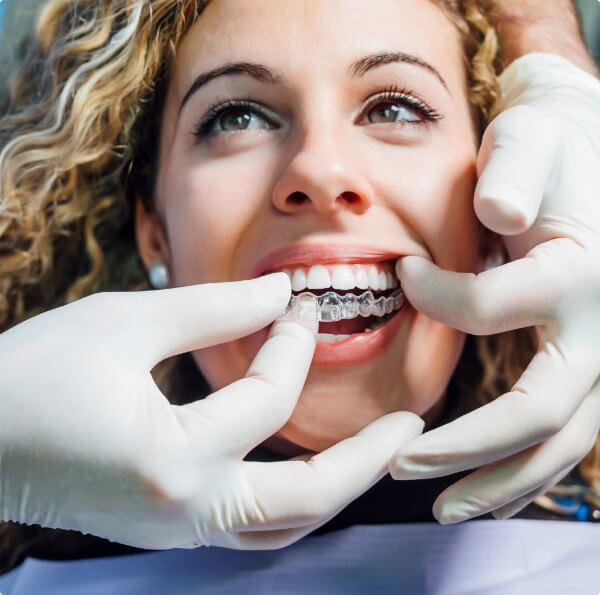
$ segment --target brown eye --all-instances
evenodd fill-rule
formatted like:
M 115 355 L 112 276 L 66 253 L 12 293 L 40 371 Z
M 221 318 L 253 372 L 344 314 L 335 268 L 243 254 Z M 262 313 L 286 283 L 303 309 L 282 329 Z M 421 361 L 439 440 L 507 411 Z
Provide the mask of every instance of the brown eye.
M 220 124 L 221 130 L 225 131 L 232 130 L 245 130 L 251 127 L 252 119 L 252 115 L 248 110 L 242 109 L 234 109 L 225 113 L 219 117 L 218 122 Z

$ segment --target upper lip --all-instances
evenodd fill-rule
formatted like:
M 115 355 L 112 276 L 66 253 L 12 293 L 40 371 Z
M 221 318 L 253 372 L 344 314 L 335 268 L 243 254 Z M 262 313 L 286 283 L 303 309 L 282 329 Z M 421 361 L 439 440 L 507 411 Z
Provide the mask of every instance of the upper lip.
M 251 278 L 288 268 L 318 264 L 331 264 L 346 263 L 369 264 L 396 259 L 406 254 L 391 251 L 374 246 L 346 243 L 313 243 L 299 242 L 276 249 L 262 257 L 254 266 L 251 273 Z

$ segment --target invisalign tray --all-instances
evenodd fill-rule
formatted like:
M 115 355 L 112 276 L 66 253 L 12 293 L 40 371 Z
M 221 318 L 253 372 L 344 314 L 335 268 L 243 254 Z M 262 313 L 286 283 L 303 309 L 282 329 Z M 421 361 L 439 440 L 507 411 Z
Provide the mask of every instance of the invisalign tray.
M 389 296 L 376 299 L 371 291 L 366 291 L 359 296 L 349 293 L 342 295 L 329 291 L 319 297 L 309 292 L 303 292 L 297 296 L 293 294 L 283 315 L 287 314 L 299 307 L 299 298 L 313 298 L 317 301 L 318 311 L 318 321 L 323 322 L 333 322 L 345 319 L 352 319 L 358 316 L 368 317 L 373 315 L 380 317 L 400 309 L 405 303 L 405 295 L 401 289 L 397 289 Z

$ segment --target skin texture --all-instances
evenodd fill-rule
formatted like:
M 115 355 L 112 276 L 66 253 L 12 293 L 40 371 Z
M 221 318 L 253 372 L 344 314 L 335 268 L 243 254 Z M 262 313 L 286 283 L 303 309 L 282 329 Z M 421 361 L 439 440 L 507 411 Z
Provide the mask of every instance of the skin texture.
M 505 67 L 518 57 L 531 52 L 545 52 L 558 54 L 568 59 L 578 66 L 597 76 L 598 72 L 595 62 L 588 52 L 583 39 L 575 5 L 572 0 L 554 0 L 550 3 L 546 0 L 500 0 L 494 3 L 494 9 L 491 13 L 500 38 L 502 51 L 502 61 Z
M 458 271 L 479 271 L 479 227 L 472 207 L 477 152 L 458 35 L 443 13 L 427 0 L 380 0 L 374 4 L 356 0 L 289 0 L 217 0 L 212 2 L 179 47 L 160 124 L 160 155 L 156 193 L 158 218 L 137 207 L 137 235 L 140 254 L 147 267 L 157 260 L 168 264 L 172 286 L 245 279 L 257 261 L 272 250 L 297 241 L 372 245 L 395 253 L 427 256 L 443 268 Z M 441 408 L 444 392 L 464 343 L 464 335 L 413 310 L 386 351 L 370 362 L 347 368 L 312 367 L 294 415 L 269 445 L 289 455 L 294 449 L 319 451 L 356 432 L 388 411 L 410 410 L 431 423 Z M 257 347 L 249 338 L 194 352 L 195 362 L 215 390 L 244 376 Z M 239 99 L 247 96 L 266 107 L 272 121 L 253 114 L 252 129 L 232 131 L 234 118 L 225 118 L 230 131 L 196 142 L 191 132 L 209 109 L 226 98 Z M 379 115 L 391 101 L 382 99 L 366 109 L 368 100 L 394 86 L 422 99 L 444 119 L 419 125 Z M 258 62 L 282 74 L 281 83 L 262 83 L 245 74 L 216 78 L 194 94 L 178 115 L 179 105 L 197 75 L 230 61 Z M 393 51 L 412 53 L 437 68 L 448 89 L 429 71 L 419 66 L 397 63 L 382 65 L 357 79 L 348 74 L 349 64 L 366 55 Z M 398 119 L 415 118 L 417 113 L 410 107 Z M 307 195 L 303 201 L 293 200 L 297 191 Z

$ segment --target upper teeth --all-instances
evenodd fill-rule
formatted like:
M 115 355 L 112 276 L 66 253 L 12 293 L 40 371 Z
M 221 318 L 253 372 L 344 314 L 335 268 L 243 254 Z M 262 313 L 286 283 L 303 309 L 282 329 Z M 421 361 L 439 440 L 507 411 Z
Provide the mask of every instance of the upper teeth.
M 302 291 L 306 289 L 325 289 L 330 288 L 342 290 L 350 290 L 355 288 L 382 291 L 397 288 L 399 284 L 397 277 L 392 272 L 392 264 L 372 264 L 368 265 L 358 264 L 324 265 L 317 264 L 310 267 L 299 267 L 292 269 L 283 269 L 291 279 L 293 291 Z

